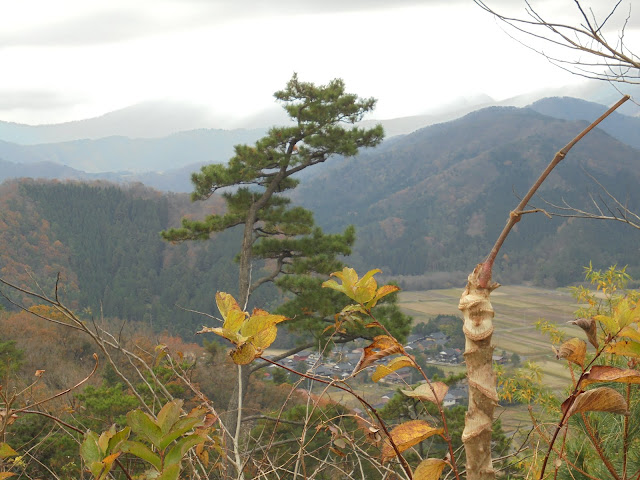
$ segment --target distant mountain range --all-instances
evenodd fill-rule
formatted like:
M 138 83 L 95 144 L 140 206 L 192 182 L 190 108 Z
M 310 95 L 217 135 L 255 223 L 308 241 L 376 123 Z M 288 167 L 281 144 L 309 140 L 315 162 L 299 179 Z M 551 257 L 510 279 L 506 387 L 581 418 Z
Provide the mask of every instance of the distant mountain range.
M 21 177 L 43 178 L 102 179 L 117 182 L 140 182 L 164 191 L 186 192 L 191 190 L 190 173 L 209 163 L 223 163 L 233 155 L 233 145 L 253 142 L 265 134 L 267 128 L 225 130 L 219 129 L 200 129 L 184 131 L 156 138 L 130 138 L 122 135 L 51 142 L 43 142 L 44 139 L 72 138 L 85 133 L 88 137 L 108 133 L 125 133 L 119 122 L 145 125 L 144 117 L 153 120 L 155 113 L 159 119 L 170 117 L 167 104 L 162 108 L 148 104 L 129 110 L 124 110 L 86 121 L 46 126 L 34 126 L 0 123 L 0 180 Z M 388 136 L 407 134 L 425 126 L 451 121 L 478 108 L 478 103 L 491 102 L 487 97 L 478 97 L 465 102 L 457 102 L 447 110 L 436 114 L 395 119 L 382 121 Z M 567 97 L 542 99 L 530 105 L 531 109 L 554 118 L 591 121 L 605 109 L 602 105 Z M 640 136 L 636 134 L 640 125 L 640 119 L 616 113 L 602 125 L 602 129 L 626 144 L 640 148 Z M 198 118 L 195 114 L 190 116 L 176 106 L 176 117 L 171 129 L 185 123 L 180 117 Z M 171 128 L 167 126 L 133 129 L 134 134 L 157 133 Z M 510 103 L 518 103 L 523 99 L 511 99 Z M 365 126 L 376 122 L 366 120 Z M 276 117 L 265 115 L 264 120 Z

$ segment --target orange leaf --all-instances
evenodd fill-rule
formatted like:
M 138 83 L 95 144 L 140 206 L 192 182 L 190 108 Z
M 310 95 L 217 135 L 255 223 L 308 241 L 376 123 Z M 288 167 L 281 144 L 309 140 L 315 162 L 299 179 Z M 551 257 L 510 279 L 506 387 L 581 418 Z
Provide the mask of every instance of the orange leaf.
M 392 439 L 400 453 L 408 449 L 426 439 L 434 435 L 441 435 L 445 431 L 441 428 L 435 428 L 430 426 L 426 421 L 420 420 L 413 420 L 404 423 L 394 428 L 390 433 Z M 382 461 L 385 462 L 393 458 L 396 454 L 390 442 L 387 438 L 383 444 L 382 453 Z
M 378 360 L 388 356 L 403 352 L 402 346 L 398 343 L 396 339 L 387 335 L 379 335 L 374 338 L 372 343 L 364 349 L 362 356 L 354 371 L 354 374 L 369 366 Z
M 565 423 L 573 414 L 591 411 L 600 411 L 621 414 L 628 414 L 628 407 L 626 402 L 622 395 L 615 390 L 607 387 L 601 387 L 580 393 L 577 397 L 567 399 L 562 405 L 562 411 L 567 412 L 565 416 Z
M 640 384 L 640 371 L 629 369 L 621 369 L 616 367 L 597 365 L 592 367 L 590 371 L 584 376 L 581 385 L 584 386 L 598 382 L 614 382 L 630 384 Z
M 429 458 L 424 460 L 420 463 L 415 471 L 413 476 L 414 480 L 435 480 L 439 479 L 445 466 L 449 464 L 445 460 L 432 458 Z

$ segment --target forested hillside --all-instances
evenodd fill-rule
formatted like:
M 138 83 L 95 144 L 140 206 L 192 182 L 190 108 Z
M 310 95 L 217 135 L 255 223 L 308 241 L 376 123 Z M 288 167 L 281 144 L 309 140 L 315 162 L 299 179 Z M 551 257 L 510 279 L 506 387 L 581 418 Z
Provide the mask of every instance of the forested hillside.
M 29 181 L 5 183 L 0 190 L 0 268 L 5 279 L 32 286 L 37 282 L 48 295 L 52 295 L 56 274 L 60 271 L 62 296 L 79 309 L 89 307 L 95 317 L 101 315 L 143 321 L 158 330 L 165 329 L 191 337 L 202 323 L 202 318 L 175 306 L 208 312 L 212 309 L 215 290 L 236 291 L 236 275 L 233 260 L 237 248 L 237 232 L 220 233 L 213 242 L 173 245 L 161 240 L 159 232 L 195 208 L 213 211 L 222 207 L 219 199 L 191 206 L 186 195 L 166 195 L 141 187 L 123 189 L 109 184 L 47 183 Z
M 547 117 L 530 109 L 492 108 L 473 113 L 457 121 L 425 128 L 410 135 L 390 139 L 381 146 L 347 161 L 337 159 L 303 180 L 293 199 L 315 212 L 316 222 L 329 232 L 340 231 L 350 224 L 356 225 L 357 246 L 347 262 L 362 272 L 377 266 L 407 289 L 461 285 L 467 273 L 487 253 L 513 206 L 554 154 L 583 127 L 584 123 Z M 203 319 L 176 306 L 210 313 L 216 289 L 233 293 L 237 287 L 237 267 L 232 261 L 238 250 L 240 233 L 234 230 L 216 236 L 213 241 L 175 245 L 162 241 L 158 232 L 178 225 L 182 216 L 192 214 L 194 219 L 223 209 L 223 200 L 215 196 L 206 202 L 191 203 L 186 194 L 164 194 L 139 185 L 120 187 L 104 183 L 73 183 L 23 181 L 4 183 L 0 188 L 0 269 L 4 278 L 33 286 L 36 281 L 50 295 L 58 272 L 66 300 L 81 308 L 89 307 L 94 314 L 143 321 L 155 328 L 190 335 L 200 327 Z M 548 218 L 541 213 L 530 215 L 510 236 L 497 266 L 498 278 L 511 283 L 531 282 L 547 286 L 566 285 L 582 277 L 582 267 L 592 261 L 597 268 L 629 264 L 629 273 L 640 277 L 637 235 L 625 225 L 576 219 Z M 590 193 L 597 199 L 603 193 L 584 172 L 590 172 L 632 209 L 640 210 L 638 161 L 640 153 L 598 129 L 583 140 L 549 178 L 534 206 L 548 208 L 543 199 L 558 203 L 565 201 L 582 208 L 591 206 Z M 269 306 L 279 302 L 276 290 L 260 288 L 254 298 L 256 305 Z
M 555 119 L 527 109 L 495 107 L 472 113 L 459 120 L 426 128 L 406 136 L 393 138 L 374 151 L 365 153 L 348 162 L 337 163 L 301 186 L 295 198 L 315 212 L 318 223 L 328 230 L 338 230 L 349 224 L 357 226 L 358 238 L 352 262 L 359 269 L 375 265 L 407 286 L 435 288 L 444 284 L 459 285 L 477 262 L 488 252 L 512 209 L 554 155 L 585 126 L 584 122 Z M 548 218 L 540 213 L 527 217 L 510 236 L 497 268 L 498 277 L 513 283 L 529 281 L 548 286 L 564 285 L 581 277 L 582 266 L 590 261 L 602 268 L 612 264 L 630 265 L 630 273 L 638 273 L 638 236 L 625 225 L 575 219 Z M 601 130 L 596 130 L 584 139 L 554 172 L 532 204 L 537 207 L 551 209 L 543 200 L 560 203 L 564 200 L 579 208 L 593 207 L 589 194 L 597 198 L 605 193 L 584 173 L 592 174 L 634 211 L 640 206 L 638 191 L 640 152 L 616 140 Z

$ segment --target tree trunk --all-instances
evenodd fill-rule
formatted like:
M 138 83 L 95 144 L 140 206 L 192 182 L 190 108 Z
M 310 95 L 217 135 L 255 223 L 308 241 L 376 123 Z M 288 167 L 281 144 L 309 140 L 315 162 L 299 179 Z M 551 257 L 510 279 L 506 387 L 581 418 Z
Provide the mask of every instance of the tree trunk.
M 462 439 L 466 454 L 467 480 L 494 480 L 495 472 L 492 465 L 491 442 L 493 415 L 498 399 L 496 388 L 496 378 L 492 368 L 492 356 L 494 348 L 491 344 L 494 312 L 489 299 L 490 293 L 500 285 L 489 280 L 486 287 L 481 286 L 480 280 L 483 264 L 479 264 L 468 278 L 468 284 L 460 300 L 459 307 L 463 314 L 463 328 L 466 340 L 464 356 L 466 364 L 469 389 L 469 404 Z

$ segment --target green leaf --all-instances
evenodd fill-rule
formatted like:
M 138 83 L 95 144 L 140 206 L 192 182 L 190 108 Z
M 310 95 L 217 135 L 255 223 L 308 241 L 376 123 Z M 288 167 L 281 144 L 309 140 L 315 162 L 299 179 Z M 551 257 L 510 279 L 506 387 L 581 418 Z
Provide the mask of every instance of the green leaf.
M 150 416 L 140 410 L 133 410 L 127 414 L 127 422 L 133 431 L 147 440 L 157 447 L 162 435 L 160 428 Z
M 107 454 L 108 447 L 110 439 L 115 435 L 116 431 L 115 423 L 108 430 L 103 432 L 100 436 L 98 440 L 98 445 L 100 449 L 103 456 Z
M 170 443 L 195 427 L 200 426 L 204 424 L 204 415 L 201 417 L 184 417 L 179 420 L 168 434 L 162 437 L 158 445 L 161 450 L 164 450 Z
M 88 430 L 80 447 L 80 453 L 82 457 L 87 464 L 91 464 L 93 462 L 100 462 L 104 458 L 98 443 L 98 435 L 94 432 Z M 0 457 L 6 458 L 1 450 L 5 448 L 4 445 L 9 446 L 3 443 L 4 444 L 0 444 Z
M 157 471 L 162 471 L 162 462 L 161 458 L 157 455 L 148 447 L 144 444 L 140 442 L 134 441 L 125 441 L 122 445 L 122 451 L 129 453 L 136 456 L 152 465 Z
M 167 403 L 166 403 L 157 415 L 157 422 L 160 427 L 162 434 L 165 435 L 178 420 L 180 416 L 183 401 L 179 399 L 175 399 Z
M 199 435 L 194 434 L 182 438 L 176 442 L 176 443 L 169 451 L 165 457 L 164 462 L 165 466 L 175 464 L 179 464 L 189 449 L 205 441 L 205 439 Z
M 110 438 L 107 451 L 111 453 L 115 453 L 119 448 L 122 442 L 128 439 L 130 435 L 131 428 L 127 426 L 122 430 L 118 432 Z
M 162 472 L 155 480 L 178 480 L 180 472 L 180 464 L 172 464 L 174 465 L 167 466 Z

